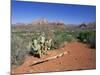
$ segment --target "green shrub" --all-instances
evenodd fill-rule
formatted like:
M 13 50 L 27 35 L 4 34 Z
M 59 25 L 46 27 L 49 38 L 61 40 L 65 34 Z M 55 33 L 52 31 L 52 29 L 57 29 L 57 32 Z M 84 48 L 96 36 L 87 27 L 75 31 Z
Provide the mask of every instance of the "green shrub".
M 63 47 L 65 42 L 71 42 L 73 40 L 73 36 L 66 32 L 67 31 L 62 31 L 59 30 L 55 31 L 54 35 L 56 36 L 53 37 L 54 47 L 57 48 Z
M 11 37 L 11 64 L 13 65 L 17 65 L 15 66 L 22 64 L 26 55 L 27 55 L 29 50 L 26 48 L 27 46 L 24 40 L 20 37 L 15 34 L 12 34 Z
M 95 36 L 96 38 L 95 31 L 93 30 L 81 30 L 81 32 L 80 30 L 77 38 L 82 42 L 90 44 L 91 49 L 92 48 L 96 48 L 95 47 L 96 42 L 95 44 L 96 40 Z
M 90 45 L 91 48 L 96 48 L 96 36 L 95 32 L 92 32 L 89 36 L 87 41 Z
M 86 30 L 83 30 L 82 32 L 81 30 L 78 36 L 78 39 L 82 42 L 86 42 L 90 34 L 90 32 Z

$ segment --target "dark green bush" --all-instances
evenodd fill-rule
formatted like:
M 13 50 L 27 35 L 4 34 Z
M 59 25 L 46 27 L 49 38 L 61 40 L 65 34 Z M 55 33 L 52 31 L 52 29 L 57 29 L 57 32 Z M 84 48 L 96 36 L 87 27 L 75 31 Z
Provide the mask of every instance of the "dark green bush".
M 87 42 L 89 43 L 91 48 L 96 48 L 96 35 L 95 31 L 91 33 L 88 38 Z
M 90 31 L 84 30 L 80 31 L 80 32 L 78 36 L 78 39 L 82 42 L 86 42 L 88 40 L 90 33 Z
M 95 48 L 95 43 L 96 45 L 95 41 L 96 43 L 96 38 L 95 31 L 93 30 L 81 30 L 81 32 L 80 30 L 77 38 L 82 42 L 90 44 L 91 49 L 92 48 Z

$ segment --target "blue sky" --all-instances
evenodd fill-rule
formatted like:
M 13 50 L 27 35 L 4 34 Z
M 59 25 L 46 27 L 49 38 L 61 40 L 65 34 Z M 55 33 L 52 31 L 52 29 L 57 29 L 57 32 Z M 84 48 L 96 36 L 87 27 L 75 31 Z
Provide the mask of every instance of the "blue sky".
M 79 24 L 85 22 L 85 23 L 89 22 L 93 22 L 96 21 L 96 6 L 93 6 L 79 5 L 63 4 L 47 3 L 32 2 L 16 1 L 12 1 L 12 24 L 19 23 L 30 23 L 35 20 L 41 18 L 45 18 L 50 21 L 54 21 L 59 20 L 57 21 L 62 21 L 67 24 Z

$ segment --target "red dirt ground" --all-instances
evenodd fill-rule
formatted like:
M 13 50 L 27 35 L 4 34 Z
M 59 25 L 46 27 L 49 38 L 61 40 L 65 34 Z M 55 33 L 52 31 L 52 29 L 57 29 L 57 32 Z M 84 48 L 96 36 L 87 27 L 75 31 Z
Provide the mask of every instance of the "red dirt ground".
M 80 70 L 95 69 L 96 67 L 96 51 L 95 49 L 91 49 L 85 44 L 78 42 L 71 42 L 73 43 L 65 44 L 67 45 L 63 48 L 61 48 L 57 50 L 50 51 L 49 50 L 48 55 L 42 57 L 41 59 L 33 57 L 34 56 L 30 56 L 26 58 L 24 63 L 20 66 L 12 70 L 12 74 L 26 73 L 30 73 L 45 72 L 60 71 L 65 71 L 76 70 Z M 32 66 L 28 66 L 31 65 L 32 65 L 35 60 L 42 60 L 48 58 L 48 57 L 56 55 L 62 52 L 63 52 L 66 51 L 69 53 L 67 54 L 66 54 L 63 56 L 49 61 L 42 63 Z

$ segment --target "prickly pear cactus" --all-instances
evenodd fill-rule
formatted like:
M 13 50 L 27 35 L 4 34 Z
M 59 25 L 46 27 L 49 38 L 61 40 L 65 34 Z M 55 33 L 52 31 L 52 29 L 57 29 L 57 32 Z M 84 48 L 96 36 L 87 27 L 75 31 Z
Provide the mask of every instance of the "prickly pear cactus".
M 34 39 L 31 45 L 31 50 L 33 55 L 36 56 L 38 55 L 38 57 L 41 57 L 41 46 L 39 45 L 37 40 L 35 39 Z
M 33 40 L 31 45 L 30 45 L 32 52 L 34 56 L 37 55 L 39 56 L 37 57 L 42 57 L 42 55 L 47 54 L 47 51 L 51 49 L 52 41 L 52 39 L 48 39 L 45 37 L 45 33 L 42 33 L 38 38 L 34 39 L 31 40 Z

